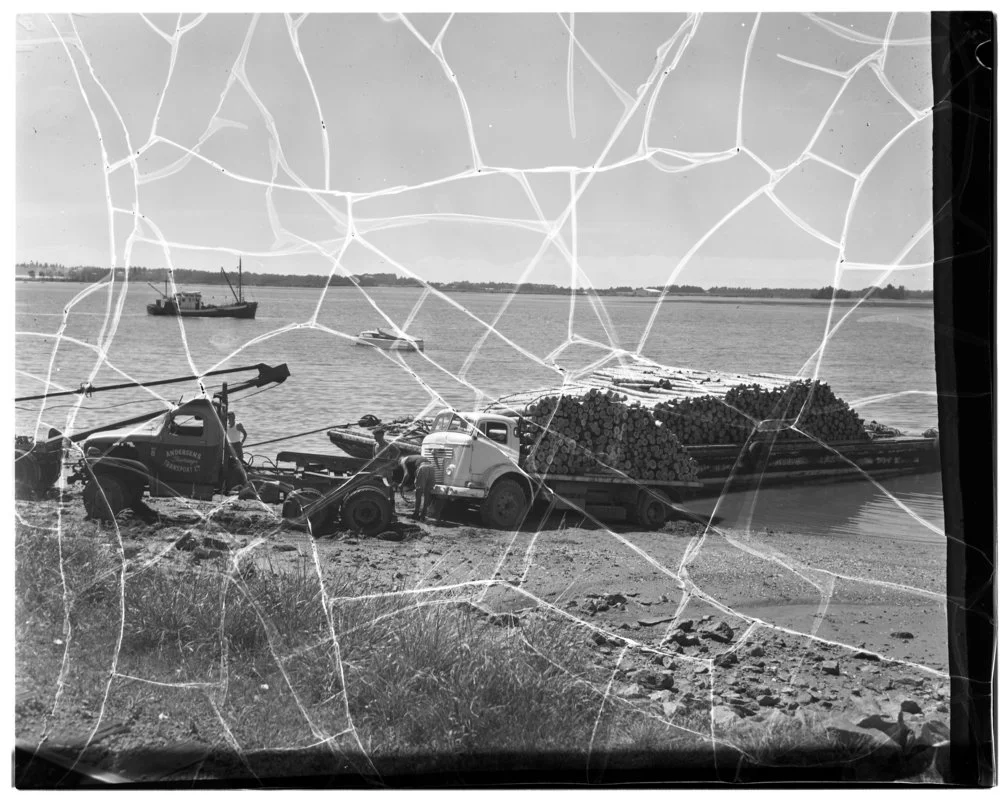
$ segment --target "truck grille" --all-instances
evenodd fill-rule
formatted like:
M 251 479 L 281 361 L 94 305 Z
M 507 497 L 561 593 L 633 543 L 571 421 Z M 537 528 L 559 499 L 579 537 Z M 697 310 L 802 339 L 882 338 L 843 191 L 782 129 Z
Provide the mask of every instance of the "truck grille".
M 445 482 L 445 469 L 451 462 L 453 458 L 453 449 L 446 447 L 427 447 L 424 455 L 431 461 L 435 468 L 436 482 L 441 483 Z

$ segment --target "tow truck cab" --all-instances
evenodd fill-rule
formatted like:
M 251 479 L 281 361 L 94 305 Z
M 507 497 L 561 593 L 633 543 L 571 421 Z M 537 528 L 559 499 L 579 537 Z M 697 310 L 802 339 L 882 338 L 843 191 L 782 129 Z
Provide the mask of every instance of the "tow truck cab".
M 493 413 L 475 412 L 458 412 L 443 410 L 436 417 L 429 434 L 424 437 L 420 454 L 434 465 L 436 477 L 435 494 L 446 498 L 478 500 L 485 498 L 494 482 L 504 475 L 520 472 L 521 444 L 518 417 Z
M 231 480 L 233 475 L 227 450 L 223 407 L 207 398 L 197 398 L 143 424 L 130 429 L 99 432 L 88 437 L 82 443 L 86 458 L 95 474 L 103 472 L 115 474 L 127 481 L 134 496 L 137 491 L 141 494 L 139 480 L 146 479 L 151 496 L 183 496 L 198 499 L 208 499 Z

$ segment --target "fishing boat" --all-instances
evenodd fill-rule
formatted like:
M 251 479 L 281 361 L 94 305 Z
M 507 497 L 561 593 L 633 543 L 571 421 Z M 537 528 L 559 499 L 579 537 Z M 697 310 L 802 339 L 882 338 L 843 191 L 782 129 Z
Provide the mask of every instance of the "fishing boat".
M 156 316 L 207 317 L 221 317 L 243 319 L 255 319 L 258 303 L 244 300 L 242 282 L 242 264 L 240 259 L 239 267 L 238 290 L 234 290 L 225 269 L 220 269 L 235 299 L 234 303 L 218 305 L 203 302 L 201 291 L 176 291 L 173 295 L 169 295 L 167 282 L 165 279 L 165 291 L 161 292 L 154 286 L 150 284 L 162 296 L 154 302 L 146 305 L 148 314 Z
M 417 350 L 421 351 L 425 348 L 423 339 L 400 333 L 378 329 L 359 332 L 355 340 L 356 345 L 366 345 L 383 349 L 400 350 Z

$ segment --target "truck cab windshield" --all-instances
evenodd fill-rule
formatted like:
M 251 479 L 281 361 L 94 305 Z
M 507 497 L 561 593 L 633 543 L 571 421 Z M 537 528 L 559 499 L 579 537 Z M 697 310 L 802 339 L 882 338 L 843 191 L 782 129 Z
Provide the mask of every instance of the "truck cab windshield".
M 459 415 L 453 413 L 439 415 L 436 419 L 432 428 L 432 432 L 450 431 L 471 434 L 473 429 L 469 423 Z

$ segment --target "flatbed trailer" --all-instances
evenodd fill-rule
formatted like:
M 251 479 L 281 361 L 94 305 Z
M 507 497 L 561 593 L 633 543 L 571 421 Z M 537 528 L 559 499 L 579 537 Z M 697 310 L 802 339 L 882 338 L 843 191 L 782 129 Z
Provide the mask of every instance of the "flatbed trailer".
M 702 486 L 700 482 L 641 480 L 634 480 L 621 476 L 516 474 L 512 470 L 486 487 L 458 487 L 440 483 L 434 486 L 434 496 L 446 502 L 464 503 L 480 508 L 485 525 L 502 529 L 514 528 L 530 505 L 540 502 L 552 504 L 556 507 L 585 513 L 602 520 L 628 522 L 649 529 L 660 527 L 674 515 L 683 516 L 686 512 L 677 508 L 683 497 L 698 493 Z M 433 461 L 440 458 L 432 447 L 424 453 Z
M 246 467 L 247 484 L 240 492 L 241 496 L 260 497 L 263 501 L 281 503 L 295 490 L 303 488 L 316 488 L 345 476 L 351 476 L 363 471 L 370 460 L 344 456 L 322 455 L 292 451 L 280 451 L 275 458 L 276 466 L 263 466 L 257 465 Z
M 624 521 L 647 528 L 659 527 L 669 519 L 685 496 L 698 492 L 703 487 L 700 482 L 677 481 L 636 480 L 614 474 L 589 474 L 585 475 L 536 475 L 538 487 L 536 499 L 554 503 L 558 507 L 584 512 L 604 521 Z
M 367 458 L 316 454 L 296 451 L 282 451 L 277 454 L 275 467 L 247 467 L 247 484 L 240 492 L 241 496 L 282 505 L 282 517 L 294 524 L 317 535 L 334 523 L 340 522 L 356 533 L 375 536 L 387 529 L 394 515 L 393 491 L 385 476 L 384 468 Z

